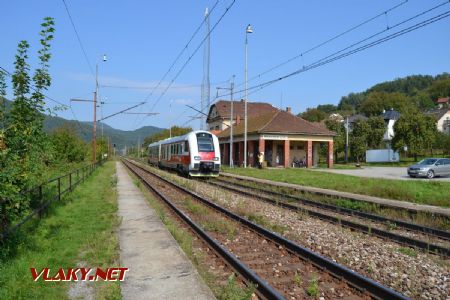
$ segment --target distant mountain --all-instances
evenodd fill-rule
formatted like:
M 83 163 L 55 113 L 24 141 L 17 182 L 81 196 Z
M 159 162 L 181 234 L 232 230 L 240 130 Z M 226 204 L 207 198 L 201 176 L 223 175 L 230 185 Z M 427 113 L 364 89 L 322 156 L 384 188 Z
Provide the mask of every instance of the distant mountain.
M 145 126 L 132 131 L 126 131 L 114 128 L 106 124 L 103 124 L 103 135 L 110 138 L 111 143 L 116 144 L 116 149 L 121 149 L 125 147 L 125 145 L 129 146 L 133 146 L 137 144 L 140 139 L 141 144 L 146 137 L 164 130 L 165 129 L 152 126 Z M 75 129 L 82 139 L 87 142 L 91 141 L 92 137 L 93 126 L 92 122 L 78 122 L 74 120 L 69 120 L 59 117 L 46 115 L 44 122 L 44 129 L 46 132 L 50 132 L 57 128 L 67 124 Z M 97 121 L 97 137 L 101 137 L 102 131 L 102 124 Z M 12 101 L 6 100 L 6 104 L 7 110 L 11 105 Z

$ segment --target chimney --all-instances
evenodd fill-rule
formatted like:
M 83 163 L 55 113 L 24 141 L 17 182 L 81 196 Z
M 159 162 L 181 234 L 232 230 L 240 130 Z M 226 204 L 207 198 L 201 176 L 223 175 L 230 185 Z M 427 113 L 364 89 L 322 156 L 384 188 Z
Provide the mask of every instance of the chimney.
M 236 118 L 236 125 L 239 125 L 241 121 L 240 115 L 237 115 Z
M 286 107 L 286 112 L 293 114 L 292 113 L 292 108 L 290 107 Z

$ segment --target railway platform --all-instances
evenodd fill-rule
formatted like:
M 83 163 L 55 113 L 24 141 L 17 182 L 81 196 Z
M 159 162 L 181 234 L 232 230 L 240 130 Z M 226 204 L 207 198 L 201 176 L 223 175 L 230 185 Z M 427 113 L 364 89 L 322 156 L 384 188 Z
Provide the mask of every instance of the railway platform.
M 268 185 L 291 188 L 312 193 L 337 197 L 342 198 L 373 203 L 387 207 L 404 209 L 415 212 L 426 212 L 431 214 L 440 215 L 447 217 L 450 217 L 450 209 L 446 208 L 429 205 L 418 204 L 404 201 L 388 199 L 352 193 L 333 190 L 329 189 L 319 188 L 288 183 L 274 181 L 239 175 L 221 172 L 221 176 L 251 181 Z
M 120 266 L 130 269 L 121 285 L 122 299 L 215 299 L 214 295 L 200 277 L 196 270 L 159 218 L 157 214 L 147 203 L 142 193 L 136 186 L 122 163 L 117 162 L 118 192 L 119 215 L 122 219 L 119 230 L 120 256 Z

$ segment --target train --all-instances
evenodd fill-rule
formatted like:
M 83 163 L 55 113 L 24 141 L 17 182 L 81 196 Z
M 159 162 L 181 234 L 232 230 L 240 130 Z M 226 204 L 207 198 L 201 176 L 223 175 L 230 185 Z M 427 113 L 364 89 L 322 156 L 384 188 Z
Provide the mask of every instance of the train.
M 215 177 L 219 176 L 221 161 L 219 143 L 217 136 L 207 131 L 199 130 L 190 132 L 182 136 L 178 136 L 153 143 L 148 146 L 148 163 L 160 167 L 175 170 L 184 175 L 191 177 Z

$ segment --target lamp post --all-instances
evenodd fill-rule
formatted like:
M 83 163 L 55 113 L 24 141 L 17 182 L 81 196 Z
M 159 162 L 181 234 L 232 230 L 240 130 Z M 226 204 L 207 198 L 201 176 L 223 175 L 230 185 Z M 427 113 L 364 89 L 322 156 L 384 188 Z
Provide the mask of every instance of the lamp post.
M 245 86 L 244 107 L 244 168 L 248 167 L 247 166 L 247 128 L 248 110 L 247 106 L 248 86 L 248 35 L 249 33 L 253 33 L 253 29 L 249 23 L 246 28 L 245 39 Z

